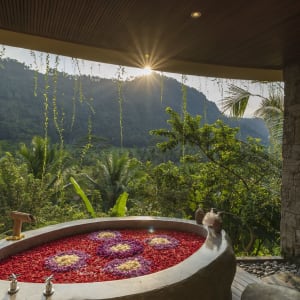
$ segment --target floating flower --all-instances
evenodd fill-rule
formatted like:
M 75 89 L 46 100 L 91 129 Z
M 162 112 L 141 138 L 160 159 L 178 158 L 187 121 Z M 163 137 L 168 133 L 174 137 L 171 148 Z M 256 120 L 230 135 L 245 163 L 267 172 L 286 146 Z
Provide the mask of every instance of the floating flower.
M 53 273 L 55 273 L 55 283 L 98 282 L 116 280 L 124 278 L 129 278 L 124 275 L 118 276 L 110 272 L 104 272 L 103 270 L 106 265 L 115 258 L 99 256 L 97 252 L 99 245 L 105 244 L 113 240 L 107 240 L 103 242 L 93 242 L 89 237 L 90 233 L 87 233 L 63 238 L 30 249 L 0 260 L 0 280 L 6 280 L 13 273 L 18 274 L 18 281 L 25 282 L 29 282 L 42 283 L 44 278 L 49 276 Z M 151 273 L 157 272 L 173 266 L 179 263 L 191 255 L 200 248 L 205 241 L 205 238 L 193 233 L 164 230 L 156 230 L 154 234 L 142 229 L 138 230 L 120 229 L 119 231 L 125 240 L 134 240 L 140 242 L 144 247 L 143 251 L 136 257 L 142 257 L 146 260 L 151 261 Z M 77 254 L 77 257 L 81 257 L 74 250 L 83 251 L 89 256 L 84 267 L 77 269 L 71 269 L 65 272 L 54 272 L 44 263 L 47 258 L 51 264 L 57 267 L 57 263 L 49 258 L 64 253 L 69 256 L 56 260 L 62 264 L 72 260 L 76 263 L 80 262 L 71 255 Z M 177 247 L 159 251 L 144 241 L 150 237 L 160 237 L 164 235 L 175 238 L 179 242 Z M 143 264 L 138 260 L 131 263 L 119 265 L 119 272 L 131 266 L 132 269 L 139 267 L 138 263 Z M 67 251 L 73 248 L 73 251 Z M 112 249 L 117 249 L 118 247 Z
M 110 240 L 117 239 L 121 238 L 121 233 L 117 231 L 103 230 L 104 231 L 94 232 L 88 235 L 91 240 L 98 241 L 106 241 Z
M 123 258 L 133 256 L 142 253 L 142 252 L 144 248 L 142 244 L 139 241 L 135 240 L 111 240 L 99 246 L 97 253 L 98 255 L 110 258 Z
M 158 250 L 168 249 L 177 247 L 179 243 L 180 242 L 176 239 L 167 235 L 157 235 L 146 239 L 145 242 L 152 247 Z
M 58 253 L 55 255 L 49 257 L 45 260 L 45 264 L 46 268 L 53 270 L 51 271 L 61 272 L 65 272 L 77 269 L 85 265 L 86 265 L 86 261 L 89 256 L 85 253 L 81 251 L 73 250 L 69 250 L 71 251 L 66 251 Z
M 115 276 L 124 277 L 135 277 L 145 275 L 151 272 L 151 261 L 147 260 L 140 256 L 136 256 L 138 257 L 132 257 L 120 259 L 115 259 L 108 263 L 106 265 L 103 270 L 106 272 L 111 274 Z

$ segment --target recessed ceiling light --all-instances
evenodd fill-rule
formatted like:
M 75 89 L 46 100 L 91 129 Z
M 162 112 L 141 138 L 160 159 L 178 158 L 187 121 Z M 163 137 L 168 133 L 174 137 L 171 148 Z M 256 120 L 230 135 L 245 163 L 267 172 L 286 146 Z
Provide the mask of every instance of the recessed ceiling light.
M 200 18 L 202 14 L 201 13 L 200 11 L 195 11 L 191 13 L 191 18 L 197 19 L 195 18 Z

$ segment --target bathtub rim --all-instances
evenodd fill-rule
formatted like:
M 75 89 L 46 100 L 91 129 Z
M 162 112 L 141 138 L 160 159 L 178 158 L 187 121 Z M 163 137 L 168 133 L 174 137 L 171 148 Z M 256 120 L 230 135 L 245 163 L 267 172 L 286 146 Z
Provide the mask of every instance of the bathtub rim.
M 125 217 L 86 219 L 57 224 L 25 232 L 25 238 L 18 241 L 12 241 L 0 240 L 0 260 L 9 256 L 36 246 L 62 237 L 105 229 L 137 229 L 153 227 L 159 229 L 163 229 L 176 230 L 196 233 L 206 238 L 202 247 L 189 257 L 183 261 L 176 265 L 158 272 L 138 277 L 126 279 L 110 281 L 86 283 L 54 283 L 55 290 L 55 294 L 63 293 L 69 299 L 88 299 L 97 296 L 97 299 L 116 299 L 120 297 L 145 294 L 154 290 L 159 290 L 168 286 L 173 286 L 187 280 L 196 274 L 207 269 L 225 256 L 232 260 L 234 256 L 231 246 L 230 241 L 224 230 L 219 234 L 216 234 L 206 226 L 198 225 L 194 221 L 172 218 L 141 216 L 137 217 Z M 20 290 L 26 290 L 28 294 L 43 290 L 45 284 L 37 283 L 19 282 Z M 8 288 L 9 282 L 4 280 L 0 280 L 0 290 L 2 294 L 3 287 Z

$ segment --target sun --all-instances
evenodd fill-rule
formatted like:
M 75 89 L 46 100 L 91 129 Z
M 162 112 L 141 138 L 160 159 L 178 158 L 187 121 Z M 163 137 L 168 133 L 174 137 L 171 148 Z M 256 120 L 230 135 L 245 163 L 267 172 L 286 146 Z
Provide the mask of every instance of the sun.
M 142 70 L 141 68 L 141 73 L 143 76 L 147 76 L 151 75 L 153 71 L 150 65 L 146 65 Z

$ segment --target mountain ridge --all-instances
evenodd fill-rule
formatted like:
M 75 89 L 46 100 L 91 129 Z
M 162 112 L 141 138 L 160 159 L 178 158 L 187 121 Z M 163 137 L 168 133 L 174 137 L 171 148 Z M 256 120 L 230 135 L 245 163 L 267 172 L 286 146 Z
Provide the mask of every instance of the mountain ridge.
M 166 128 L 168 116 L 165 112 L 165 108 L 169 106 L 178 113 L 182 113 L 183 98 L 182 85 L 175 79 L 154 74 L 150 76 L 138 77 L 132 80 L 123 82 L 114 80 L 83 75 L 79 78 L 59 71 L 56 76 L 54 70 L 50 70 L 47 79 L 44 74 L 37 73 L 22 63 L 9 59 L 2 59 L 0 71 L 0 140 L 5 140 L 11 142 L 30 141 L 33 135 L 44 135 L 45 119 L 45 108 L 46 108 L 49 120 L 48 134 L 55 143 L 60 139 L 57 130 L 57 124 L 61 124 L 65 142 L 70 145 L 87 135 L 90 130 L 94 135 L 105 139 L 109 145 L 120 146 L 120 101 L 122 105 L 122 127 L 124 147 L 143 147 L 151 145 L 155 142 L 149 134 L 150 129 Z M 186 87 L 187 111 L 193 115 L 202 115 L 202 122 L 213 123 L 219 118 L 232 127 L 240 127 L 240 135 L 243 140 L 249 135 L 261 139 L 264 144 L 268 144 L 268 132 L 262 119 L 241 119 L 237 120 L 224 116 L 219 110 L 216 104 L 208 100 L 204 94 L 191 87 Z M 36 98 L 34 94 L 35 89 L 37 93 Z

